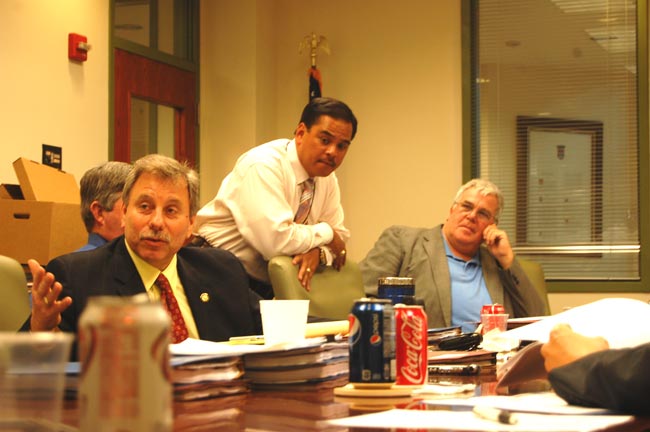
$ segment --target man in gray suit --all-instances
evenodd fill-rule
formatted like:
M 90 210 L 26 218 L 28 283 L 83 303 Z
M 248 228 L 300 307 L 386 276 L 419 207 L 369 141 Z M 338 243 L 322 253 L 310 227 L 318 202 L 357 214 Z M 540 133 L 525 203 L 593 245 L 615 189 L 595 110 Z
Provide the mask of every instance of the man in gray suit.
M 366 292 L 371 295 L 377 295 L 377 279 L 381 277 L 397 276 L 414 278 L 417 298 L 423 301 L 430 328 L 461 325 L 464 331 L 473 331 L 480 320 L 480 311 L 483 304 L 502 303 L 510 317 L 537 316 L 545 313 L 544 303 L 515 258 L 507 234 L 496 226 L 503 206 L 503 197 L 499 189 L 491 182 L 480 179 L 473 179 L 462 186 L 457 193 L 445 223 L 433 228 L 417 228 L 402 226 L 393 226 L 385 230 L 364 260 L 360 263 Z

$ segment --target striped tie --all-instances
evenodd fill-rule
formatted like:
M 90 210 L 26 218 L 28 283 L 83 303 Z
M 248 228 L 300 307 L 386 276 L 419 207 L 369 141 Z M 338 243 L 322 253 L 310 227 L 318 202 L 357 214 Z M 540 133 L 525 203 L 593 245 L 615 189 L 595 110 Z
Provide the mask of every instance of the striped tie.
M 188 338 L 188 331 L 179 307 L 168 280 L 161 272 L 156 280 L 156 285 L 160 288 L 161 299 L 163 304 L 169 313 L 172 321 L 172 330 L 171 328 L 172 343 L 178 343 Z
M 302 190 L 299 207 L 294 218 L 294 222 L 302 224 L 306 224 L 313 200 L 315 185 L 313 178 L 310 178 L 301 183 L 303 189 Z

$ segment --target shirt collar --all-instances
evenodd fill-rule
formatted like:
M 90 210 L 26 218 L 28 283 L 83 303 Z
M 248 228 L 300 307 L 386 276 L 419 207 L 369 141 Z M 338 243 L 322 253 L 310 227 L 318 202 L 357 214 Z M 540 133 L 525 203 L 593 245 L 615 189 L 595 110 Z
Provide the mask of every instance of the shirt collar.
M 88 236 L 88 243 L 94 246 L 98 247 L 103 245 L 107 243 L 107 240 L 105 239 L 97 233 L 93 232 L 90 232 Z
M 465 263 L 469 263 L 473 262 L 480 265 L 480 247 L 479 249 L 473 257 L 468 261 L 466 261 L 463 259 L 454 255 L 449 246 L 446 238 L 443 233 L 442 237 L 446 255 L 449 258 L 451 258 Z
M 126 248 L 137 270 L 148 293 L 152 290 L 155 282 L 158 276 L 161 272 L 160 270 L 148 263 L 140 257 L 130 248 L 129 244 L 125 241 Z M 178 281 L 177 260 L 177 256 L 175 253 L 169 265 L 162 272 L 168 280 L 171 287 L 177 286 Z
M 296 179 L 297 186 L 309 178 L 309 176 L 299 160 L 296 146 L 295 139 L 292 139 L 287 146 L 287 152 L 288 158 L 294 172 Z

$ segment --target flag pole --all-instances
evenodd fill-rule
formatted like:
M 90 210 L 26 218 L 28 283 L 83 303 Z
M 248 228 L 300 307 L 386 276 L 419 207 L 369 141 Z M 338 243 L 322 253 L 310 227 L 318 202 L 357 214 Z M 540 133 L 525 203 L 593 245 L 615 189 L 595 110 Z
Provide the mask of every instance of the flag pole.
M 331 51 L 330 52 L 329 43 L 324 35 L 316 35 L 313 31 L 310 35 L 305 36 L 299 45 L 299 55 L 305 50 L 308 50 L 311 58 L 311 65 L 308 72 L 309 80 L 309 100 L 322 95 L 322 77 L 320 72 L 317 67 L 317 61 L 318 51 L 320 50 L 329 55 Z

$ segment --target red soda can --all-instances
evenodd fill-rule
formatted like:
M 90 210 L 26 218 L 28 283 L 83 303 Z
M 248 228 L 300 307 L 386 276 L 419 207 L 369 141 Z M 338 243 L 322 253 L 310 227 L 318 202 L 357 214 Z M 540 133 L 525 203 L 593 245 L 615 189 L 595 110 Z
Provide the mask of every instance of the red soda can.
M 481 315 L 494 314 L 506 314 L 505 309 L 503 305 L 496 303 L 494 304 L 484 305 L 481 310 Z
M 501 331 L 505 331 L 507 328 L 507 320 L 508 316 L 503 305 L 496 303 L 494 304 L 484 305 L 481 310 L 481 321 L 482 329 L 481 333 L 485 334 L 495 329 L 499 329 Z
M 427 383 L 428 368 L 427 345 L 428 341 L 427 330 L 427 317 L 422 306 L 412 305 L 405 305 L 397 304 L 395 308 L 396 344 L 396 385 L 423 385 Z

